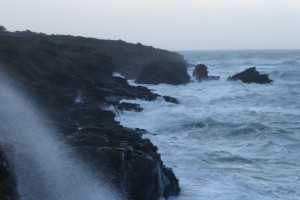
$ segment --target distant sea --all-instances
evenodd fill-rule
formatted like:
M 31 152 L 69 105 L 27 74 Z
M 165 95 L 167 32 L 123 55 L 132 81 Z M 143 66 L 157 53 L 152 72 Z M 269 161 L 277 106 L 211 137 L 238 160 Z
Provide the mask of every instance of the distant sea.
M 179 179 L 182 190 L 179 197 L 170 198 L 174 200 L 272 200 L 278 199 L 285 200 L 300 200 L 300 50 L 253 50 L 251 51 L 184 51 L 180 52 L 190 64 L 188 70 L 191 75 L 195 65 L 201 63 L 208 66 L 209 75 L 221 76 L 220 81 L 194 82 L 184 85 L 177 86 L 162 84 L 156 86 L 150 85 L 144 85 L 160 94 L 175 97 L 180 101 L 178 105 L 167 103 L 160 99 L 153 102 L 135 101 L 143 106 L 144 110 L 139 113 L 126 111 L 119 113 L 117 119 L 124 125 L 129 127 L 146 129 L 149 133 L 143 136 L 151 139 L 158 148 L 166 165 L 172 168 Z M 229 77 L 254 65 L 259 72 L 269 74 L 273 82 L 269 84 L 246 84 L 239 81 L 225 81 Z M 132 80 L 131 84 L 136 85 Z

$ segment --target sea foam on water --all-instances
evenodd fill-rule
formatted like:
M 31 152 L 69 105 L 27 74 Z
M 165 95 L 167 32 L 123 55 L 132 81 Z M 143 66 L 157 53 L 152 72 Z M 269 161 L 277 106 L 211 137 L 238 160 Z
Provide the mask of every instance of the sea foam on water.
M 139 103 L 144 109 L 141 113 L 129 112 L 119 113 L 117 117 L 121 124 L 129 127 L 146 129 L 149 133 L 143 136 L 151 139 L 158 148 L 166 165 L 172 167 L 179 180 L 182 189 L 179 197 L 169 198 L 179 200 L 241 200 L 249 200 L 258 199 L 263 200 L 284 199 L 295 200 L 300 198 L 300 177 L 300 83 L 300 51 L 281 51 L 207 51 L 181 52 L 187 60 L 195 65 L 202 63 L 208 66 L 209 73 L 222 77 L 220 81 L 195 82 L 184 85 L 177 86 L 162 84 L 153 86 L 145 85 L 159 94 L 175 97 L 181 103 L 177 105 L 158 100 L 153 102 L 140 101 L 130 101 L 134 103 Z M 238 82 L 226 81 L 227 77 L 254 66 L 262 73 L 270 74 L 270 78 L 274 80 L 271 84 L 260 85 Z M 193 67 L 189 67 L 188 72 L 192 75 Z M 132 80 L 130 84 L 136 84 Z

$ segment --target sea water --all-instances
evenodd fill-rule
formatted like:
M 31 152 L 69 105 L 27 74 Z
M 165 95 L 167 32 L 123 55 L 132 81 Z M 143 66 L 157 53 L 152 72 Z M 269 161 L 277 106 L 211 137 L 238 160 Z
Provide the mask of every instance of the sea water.
M 175 86 L 165 84 L 145 86 L 160 94 L 175 97 L 179 100 L 180 104 L 165 103 L 161 98 L 153 102 L 137 101 L 144 109 L 141 113 L 124 111 L 118 114 L 117 120 L 127 127 L 145 129 L 149 132 L 143 136 L 150 139 L 158 146 L 162 159 L 168 167 L 172 167 L 179 180 L 182 190 L 179 197 L 172 197 L 173 200 L 260 200 L 271 200 L 275 199 L 292 200 L 300 200 L 300 58 L 300 50 L 274 50 L 272 51 L 190 51 L 180 52 L 191 65 L 188 70 L 191 75 L 195 65 L 201 63 L 208 66 L 209 75 L 221 76 L 220 81 L 194 82 L 184 85 Z M 270 84 L 246 84 L 239 81 L 225 81 L 228 77 L 255 65 L 259 72 L 269 74 L 274 81 Z M 136 85 L 133 81 L 129 83 Z

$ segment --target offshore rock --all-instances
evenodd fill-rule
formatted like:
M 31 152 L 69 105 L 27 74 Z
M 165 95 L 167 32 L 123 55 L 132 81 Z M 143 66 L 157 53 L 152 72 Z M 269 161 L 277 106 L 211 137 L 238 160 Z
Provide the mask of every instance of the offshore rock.
M 200 81 L 216 80 L 219 80 L 220 78 L 220 76 L 208 76 L 208 73 L 207 66 L 203 64 L 200 64 L 196 66 L 193 72 L 193 77 L 195 77 L 198 81 L 202 82 Z
M 253 83 L 264 84 L 273 82 L 270 80 L 268 75 L 266 74 L 260 74 L 256 69 L 256 67 L 252 67 L 247 69 L 242 72 L 238 73 L 233 76 L 228 78 L 227 80 L 234 80 L 232 81 L 240 80 L 245 83 L 249 83 L 247 84 Z
M 154 62 L 144 67 L 143 68 L 140 73 L 136 80 L 137 83 L 152 84 L 156 85 L 161 83 L 177 85 L 181 84 L 185 84 L 189 82 L 190 78 L 188 74 L 187 73 L 187 67 L 186 63 L 182 62 L 175 62 L 161 61 L 157 61 L 159 62 Z
M 163 99 L 167 102 L 177 104 L 179 104 L 179 102 L 176 98 L 168 96 L 163 96 Z

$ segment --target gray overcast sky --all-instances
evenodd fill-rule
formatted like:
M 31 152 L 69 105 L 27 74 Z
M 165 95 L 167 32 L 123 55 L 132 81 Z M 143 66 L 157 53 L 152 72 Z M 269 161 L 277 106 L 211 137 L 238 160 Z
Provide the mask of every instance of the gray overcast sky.
M 0 0 L 0 24 L 4 26 L 11 31 L 28 29 L 34 31 L 48 33 L 78 35 L 94 37 L 104 39 L 121 39 L 132 43 L 140 42 L 147 45 L 173 50 L 230 49 L 300 49 L 300 0 Z

